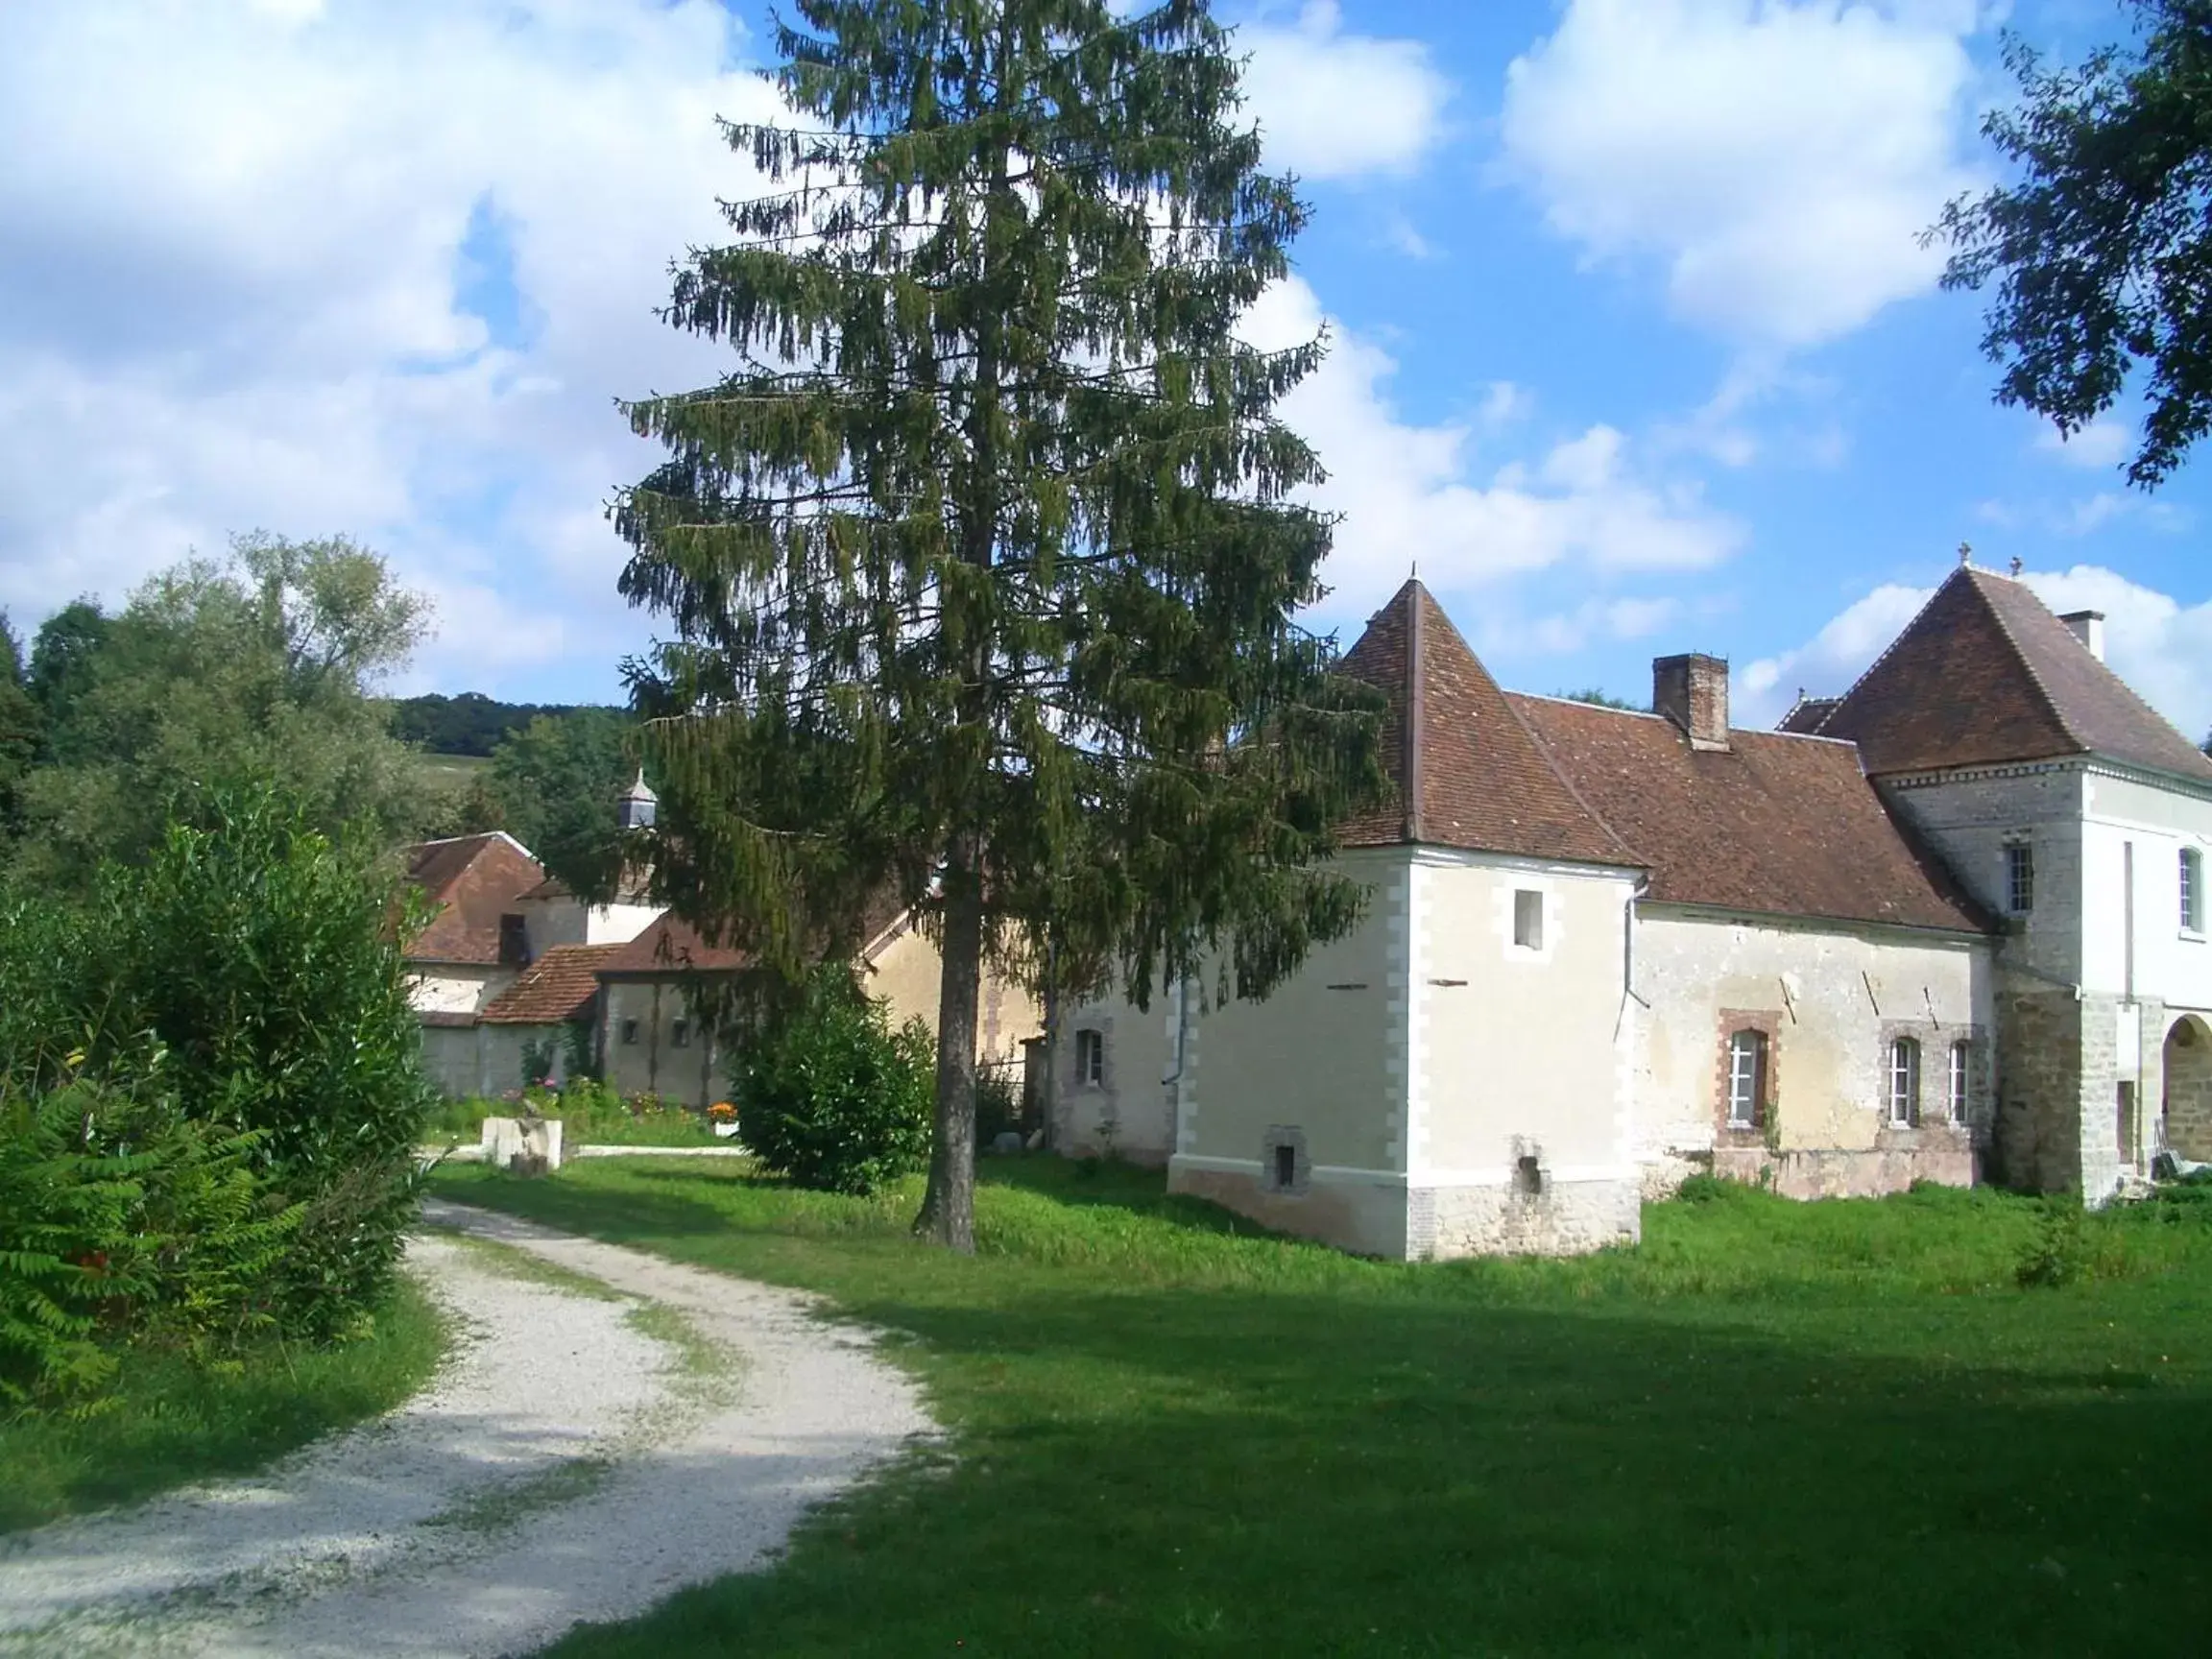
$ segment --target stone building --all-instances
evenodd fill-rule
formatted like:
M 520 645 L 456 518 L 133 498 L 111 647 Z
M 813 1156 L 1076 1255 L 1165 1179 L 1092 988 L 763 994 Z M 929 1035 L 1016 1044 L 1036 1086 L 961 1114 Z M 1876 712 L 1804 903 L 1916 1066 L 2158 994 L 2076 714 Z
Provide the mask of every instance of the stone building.
M 1204 1008 L 1194 986 L 1166 986 L 1143 1011 L 1119 997 L 1064 1012 L 1054 1047 L 1055 1144 L 1166 1163 L 1171 1189 L 1209 1195 L 1279 1228 L 1388 1257 L 1579 1250 L 1637 1237 L 1640 1201 L 1706 1167 L 1806 1197 L 1892 1191 L 1920 1179 L 1965 1185 L 1985 1173 L 2100 1200 L 2165 1145 L 2186 1153 L 2212 1130 L 2212 969 L 2203 941 L 2202 854 L 2212 836 L 2212 766 L 2103 666 L 2093 617 L 2060 623 L 2020 584 L 1963 566 L 1866 677 L 1842 697 L 1802 703 L 1776 733 L 1731 728 L 1725 662 L 1695 655 L 1656 661 L 1651 714 L 1502 691 L 1417 581 L 1377 614 L 1345 661 L 1390 699 L 1383 738 L 1396 804 L 1344 830 L 1342 863 L 1371 888 L 1367 917 L 1263 1003 Z
M 2104 662 L 2103 617 L 2092 611 L 2056 618 L 2022 583 L 1962 565 L 1888 650 L 1840 700 L 1793 709 L 1790 724 L 1853 742 L 1878 792 L 1993 916 L 1999 1105 L 1988 1149 L 1990 1172 L 2010 1186 L 2104 1198 L 2164 1150 L 2212 1160 L 2212 945 L 2206 942 L 2204 864 L 2212 840 L 2212 761 L 2131 691 Z

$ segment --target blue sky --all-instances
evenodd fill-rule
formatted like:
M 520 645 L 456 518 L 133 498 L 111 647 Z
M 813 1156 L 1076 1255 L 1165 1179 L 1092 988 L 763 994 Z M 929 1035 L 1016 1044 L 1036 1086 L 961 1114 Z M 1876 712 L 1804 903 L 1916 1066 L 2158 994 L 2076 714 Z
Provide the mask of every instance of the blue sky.
M 1223 4 L 1253 56 L 1249 93 L 1274 161 L 1300 172 L 1316 211 L 1291 283 L 1261 307 L 1256 338 L 1329 325 L 1335 350 L 1288 409 L 1334 473 L 1320 499 L 1345 516 L 1321 622 L 1351 634 L 1415 565 L 1505 685 L 1644 694 L 1652 655 L 1701 648 L 1732 660 L 1741 719 L 1771 719 L 1796 688 L 1846 685 L 1969 542 L 1996 569 L 2016 558 L 2056 607 L 2105 609 L 2114 663 L 2194 736 L 2212 724 L 2212 577 L 2201 555 L 2206 459 L 2151 498 L 2124 486 L 2128 413 L 2063 448 L 2031 418 L 1992 406 L 1978 299 L 1935 291 L 1940 257 L 1912 241 L 1949 195 L 1992 176 L 1977 115 L 2006 94 L 1998 28 L 2071 57 L 2123 23 L 2113 0 L 1494 0 Z M 653 321 L 670 255 L 715 231 L 711 199 L 748 186 L 709 117 L 774 113 L 757 79 L 763 9 L 697 0 L 85 0 L 0 16 L 0 600 L 21 627 L 83 590 L 117 599 L 150 570 L 241 529 L 355 534 L 434 595 L 442 626 L 404 685 L 541 698 L 613 697 L 616 661 L 650 631 L 613 592 L 622 556 L 601 510 L 654 461 L 613 413 L 613 397 L 704 382 L 720 359 Z

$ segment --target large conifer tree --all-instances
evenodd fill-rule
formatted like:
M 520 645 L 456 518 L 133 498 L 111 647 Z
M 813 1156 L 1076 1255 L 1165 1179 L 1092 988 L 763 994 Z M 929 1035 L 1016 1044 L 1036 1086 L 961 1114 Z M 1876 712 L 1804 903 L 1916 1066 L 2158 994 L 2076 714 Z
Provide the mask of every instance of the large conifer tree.
M 1329 523 L 1286 497 L 1321 475 L 1314 454 L 1270 412 L 1318 359 L 1320 342 L 1271 355 L 1238 342 L 1236 321 L 1286 269 L 1305 211 L 1288 181 L 1262 175 L 1257 136 L 1238 120 L 1238 63 L 1204 0 L 1173 0 L 1118 20 L 1102 0 L 797 0 L 798 26 L 779 29 L 780 86 L 804 125 L 727 127 L 775 192 L 725 205 L 735 240 L 679 265 L 668 320 L 734 347 L 739 366 L 718 386 L 625 406 L 672 458 L 616 504 L 616 524 L 635 551 L 621 589 L 667 617 L 670 637 L 629 670 L 664 778 L 656 868 L 677 907 L 788 966 L 849 944 L 857 920 L 886 890 L 921 906 L 942 949 L 937 1124 L 922 1234 L 971 1248 L 978 980 L 987 956 L 1035 973 L 1045 952 L 1107 969 L 1140 999 L 1164 977 L 1201 971 L 1229 995 L 1264 995 L 1315 942 L 1353 925 L 1362 894 L 1322 866 L 1334 822 L 1380 787 L 1371 698 L 1331 676 L 1333 650 L 1291 621 L 1314 598 Z

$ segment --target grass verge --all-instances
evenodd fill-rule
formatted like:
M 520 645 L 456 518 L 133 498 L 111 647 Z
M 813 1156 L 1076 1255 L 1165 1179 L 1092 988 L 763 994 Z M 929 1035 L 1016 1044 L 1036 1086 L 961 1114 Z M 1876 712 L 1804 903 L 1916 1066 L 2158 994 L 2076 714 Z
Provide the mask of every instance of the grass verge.
M 1994 1193 L 1923 1192 L 1876 1203 L 1792 1204 L 1738 1188 L 1647 1210 L 1643 1246 L 1573 1262 L 1373 1262 L 1266 1236 L 1213 1208 L 1163 1195 L 1156 1176 L 1035 1160 L 986 1165 L 975 1259 L 950 1259 L 906 1238 L 914 1190 L 864 1202 L 800 1192 L 730 1165 L 621 1160 L 525 1182 L 479 1168 L 442 1168 L 438 1191 L 672 1257 L 830 1293 L 848 1311 L 912 1338 L 893 1351 L 925 1381 L 955 1455 L 916 1462 L 817 1514 L 774 1571 L 688 1591 L 640 1622 L 582 1631 L 554 1650 L 567 1658 L 735 1651 L 814 1654 L 1504 1654 L 2197 1651 L 2212 1496 L 2212 1204 L 2168 1205 L 2088 1222 L 2060 1245 L 2074 1264 L 2061 1288 L 2023 1288 L 2020 1268 L 2053 1248 L 2045 1206 Z
M 117 1383 L 98 1414 L 78 1420 L 53 1413 L 28 1413 L 0 1421 L 0 1534 L 24 1529 L 64 1517 L 143 1499 L 192 1481 L 249 1472 L 318 1438 L 400 1405 L 428 1381 L 445 1348 L 445 1321 L 413 1283 L 402 1280 L 364 1337 L 328 1348 L 278 1342 L 261 1343 L 234 1360 L 204 1366 L 175 1353 L 139 1349 L 126 1352 Z

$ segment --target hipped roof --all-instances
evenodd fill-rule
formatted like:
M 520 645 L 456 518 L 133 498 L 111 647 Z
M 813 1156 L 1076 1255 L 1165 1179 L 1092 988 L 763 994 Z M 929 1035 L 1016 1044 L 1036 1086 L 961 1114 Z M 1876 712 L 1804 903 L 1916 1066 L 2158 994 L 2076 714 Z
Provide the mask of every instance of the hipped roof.
M 493 966 L 500 961 L 500 917 L 515 912 L 517 902 L 544 879 L 544 871 L 520 844 L 500 831 L 420 843 L 406 849 L 407 877 L 439 909 L 431 921 L 406 947 L 409 960 Z
M 1819 724 L 1819 733 L 1856 742 L 1869 773 L 1880 775 L 2092 755 L 2212 784 L 2212 760 L 2148 706 L 2020 581 L 1963 565 L 1944 583 L 1908 627 Z
M 597 972 L 626 947 L 619 945 L 571 945 L 551 946 L 517 979 L 482 1010 L 477 1018 L 488 1023 L 563 1023 L 581 1018 L 588 1010 L 598 990 Z
M 1422 584 L 1412 580 L 1378 613 L 1343 661 L 1346 673 L 1381 687 L 1388 699 L 1382 749 L 1398 801 L 1345 827 L 1340 838 L 1347 847 L 1417 844 L 1648 871 L 1651 899 L 1769 915 L 1979 931 L 1984 919 L 1887 811 L 1847 743 L 1732 730 L 1727 751 L 1693 751 L 1684 733 L 1665 718 L 1502 691 Z

